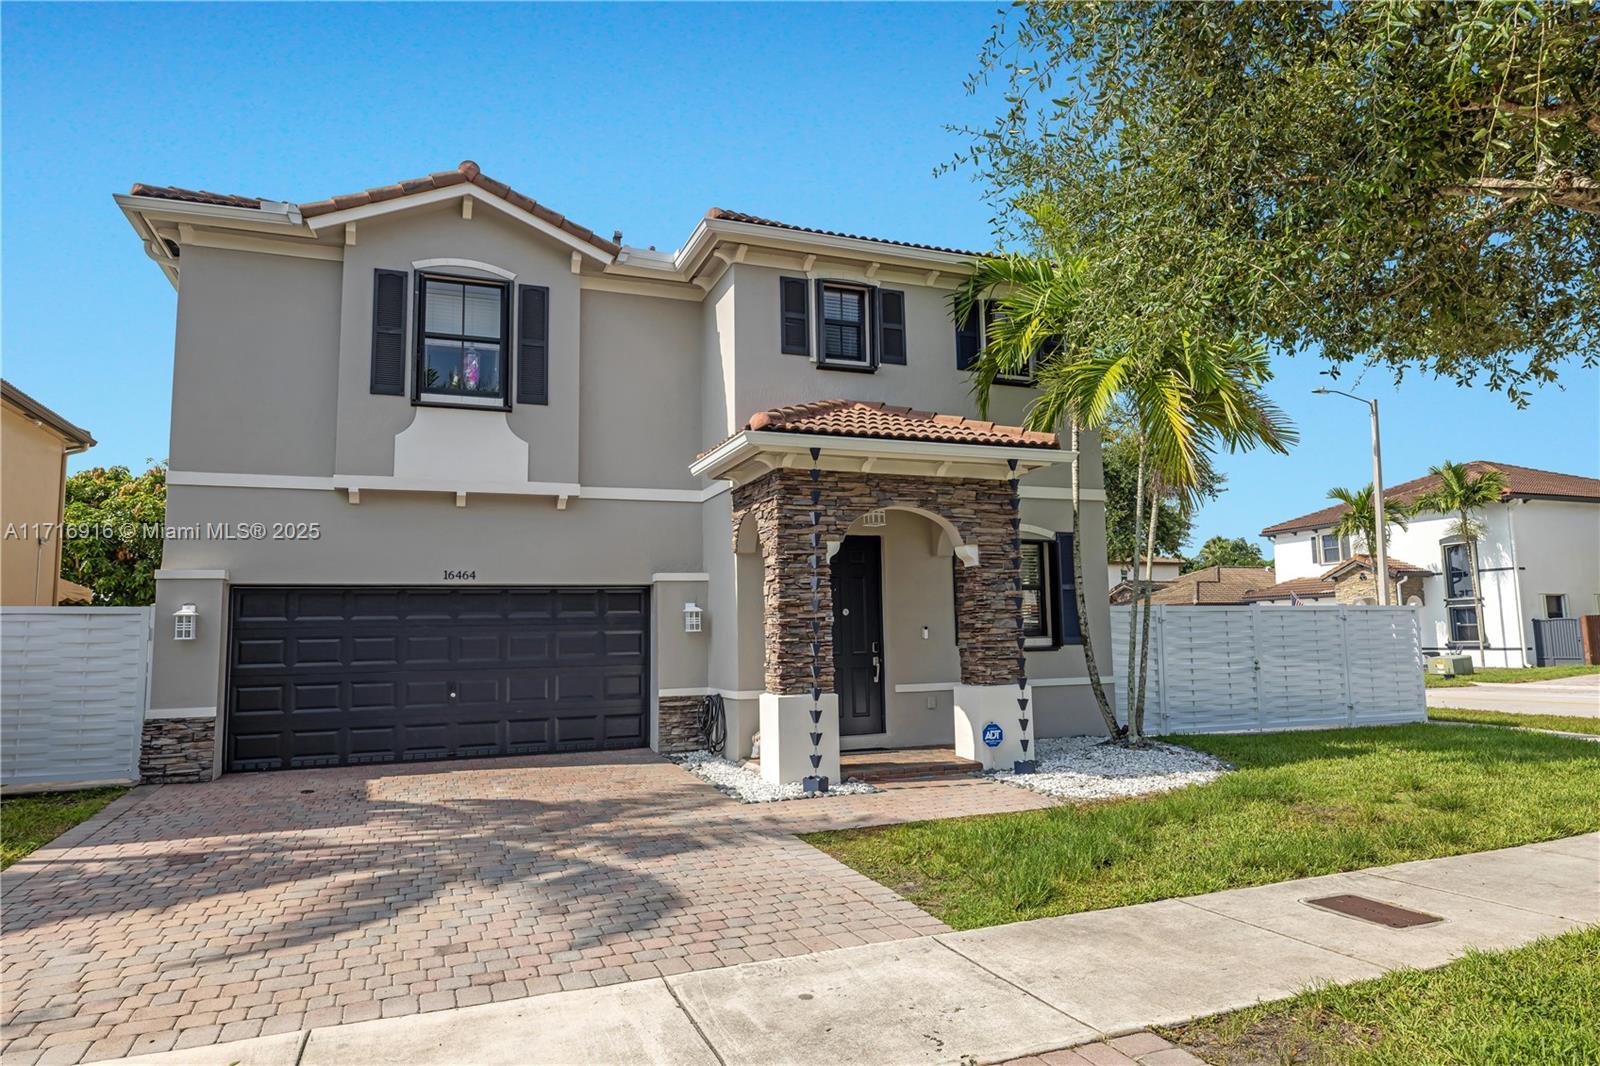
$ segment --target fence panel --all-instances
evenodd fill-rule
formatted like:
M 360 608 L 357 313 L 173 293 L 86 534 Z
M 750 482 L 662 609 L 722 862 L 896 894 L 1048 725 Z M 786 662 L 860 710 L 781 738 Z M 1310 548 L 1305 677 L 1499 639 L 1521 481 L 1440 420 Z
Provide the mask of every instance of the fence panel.
M 1419 617 L 1414 607 L 1156 606 L 1152 618 L 1145 719 L 1146 732 L 1243 732 L 1426 720 Z M 1112 658 L 1120 712 L 1127 717 L 1126 644 L 1131 608 L 1114 606 L 1112 610 Z
M 153 608 L 6 607 L 0 610 L 0 787 L 10 792 L 136 782 L 147 689 Z
M 1537 666 L 1569 664 L 1581 664 L 1585 662 L 1582 638 L 1582 620 L 1578 618 L 1562 618 L 1558 619 L 1532 619 Z

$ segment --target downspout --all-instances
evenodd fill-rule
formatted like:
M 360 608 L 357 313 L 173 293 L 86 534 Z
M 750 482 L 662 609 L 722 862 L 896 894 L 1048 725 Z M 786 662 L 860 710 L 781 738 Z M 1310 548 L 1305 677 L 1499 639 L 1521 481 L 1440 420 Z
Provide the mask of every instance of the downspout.
M 1520 581 L 1520 567 L 1518 563 L 1515 532 L 1515 508 L 1513 504 L 1522 501 L 1508 500 L 1505 505 L 1507 509 L 1507 522 L 1513 585 L 1516 601 L 1516 611 L 1518 639 L 1518 652 L 1522 667 L 1526 669 L 1529 665 L 1527 658 L 1527 622 L 1524 616 L 1524 606 Z

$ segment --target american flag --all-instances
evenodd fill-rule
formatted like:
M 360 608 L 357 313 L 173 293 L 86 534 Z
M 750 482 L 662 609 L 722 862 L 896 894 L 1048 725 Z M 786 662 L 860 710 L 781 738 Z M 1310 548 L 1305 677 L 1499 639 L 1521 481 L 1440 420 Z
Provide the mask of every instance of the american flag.
M 1291 592 L 1290 601 L 1290 605 L 1298 607 L 1303 605 L 1303 602 L 1297 593 Z

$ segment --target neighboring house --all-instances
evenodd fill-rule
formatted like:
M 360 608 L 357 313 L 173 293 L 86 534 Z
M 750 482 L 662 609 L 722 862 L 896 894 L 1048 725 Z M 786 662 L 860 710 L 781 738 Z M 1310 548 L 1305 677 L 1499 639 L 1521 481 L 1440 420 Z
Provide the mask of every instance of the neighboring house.
M 1272 572 L 1261 568 L 1245 567 L 1211 566 L 1179 576 L 1151 595 L 1151 603 L 1180 606 L 1213 605 L 1235 605 L 1247 602 L 1246 597 L 1255 589 L 1269 585 L 1273 582 Z
M 1144 560 L 1141 559 L 1136 573 L 1132 561 L 1108 562 L 1108 587 L 1110 591 L 1110 602 L 1114 604 L 1130 603 L 1134 593 L 1135 578 L 1144 579 Z M 1183 563 L 1181 558 L 1157 556 L 1152 559 L 1150 579 L 1155 588 L 1159 588 L 1180 575 Z
M 1600 612 L 1600 480 L 1494 462 L 1476 461 L 1465 464 L 1474 472 L 1498 468 L 1509 482 L 1501 501 L 1478 516 L 1487 529 L 1478 546 L 1479 574 L 1472 575 L 1467 545 L 1448 531 L 1457 516 L 1426 513 L 1411 517 L 1407 530 L 1390 529 L 1390 578 L 1399 583 L 1401 597 L 1392 602 L 1417 604 L 1422 614 L 1426 653 L 1469 652 L 1481 665 L 1518 667 L 1571 659 L 1580 616 Z M 1377 602 L 1371 564 L 1362 553 L 1368 547 L 1332 533 L 1344 506 L 1335 505 L 1267 527 L 1262 532 L 1274 545 L 1274 570 L 1281 589 L 1297 581 L 1326 579 L 1339 602 Z M 1434 488 L 1438 480 L 1430 475 L 1387 488 L 1385 500 L 1410 502 Z M 1473 602 L 1474 580 L 1482 587 L 1484 655 L 1478 656 L 1479 621 Z M 1339 583 L 1353 580 L 1353 600 L 1338 594 Z
M 1318 603 L 1341 605 L 1376 605 L 1377 597 L 1373 576 L 1375 563 L 1370 556 L 1358 554 L 1334 566 L 1318 577 L 1296 578 L 1254 591 L 1245 598 L 1246 602 L 1270 605 L 1300 605 Z M 1427 568 L 1391 558 L 1387 563 L 1390 576 L 1390 602 L 1396 604 L 1423 603 L 1424 579 L 1431 573 Z
M 0 604 L 7 606 L 53 606 L 64 603 L 87 603 L 92 596 L 91 590 L 61 577 L 67 456 L 85 451 L 96 443 L 89 432 L 75 425 L 8 382 L 0 381 L 0 406 L 4 406 L 0 428 L 0 530 L 4 530 L 0 548 Z
M 1069 454 L 1054 436 L 1015 429 L 1034 393 L 1023 380 L 994 389 L 992 422 L 976 420 L 967 370 L 983 342 L 981 314 L 955 328 L 947 310 L 976 253 L 814 230 L 712 209 L 674 253 L 607 240 L 463 163 L 454 171 L 303 205 L 137 184 L 117 203 L 178 294 L 167 523 L 199 534 L 169 540 L 158 581 L 156 642 L 146 744 L 186 750 L 205 772 L 635 747 L 693 749 L 704 695 L 723 696 L 730 757 L 746 757 L 759 730 L 762 773 L 775 781 L 838 772 L 837 750 L 959 743 L 991 720 L 1016 738 L 1099 731 L 1080 648 L 1083 625 L 1109 639 L 1099 446 L 1085 445 L 1082 535 L 1071 529 Z M 1072 553 L 1082 552 L 1090 618 L 1078 618 Z M 184 605 L 194 638 L 173 639 Z

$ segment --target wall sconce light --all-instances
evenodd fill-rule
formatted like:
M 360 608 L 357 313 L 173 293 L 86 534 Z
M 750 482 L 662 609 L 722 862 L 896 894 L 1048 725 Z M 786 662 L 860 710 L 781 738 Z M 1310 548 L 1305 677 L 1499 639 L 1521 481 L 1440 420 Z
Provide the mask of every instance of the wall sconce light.
M 887 522 L 887 513 L 885 509 L 877 509 L 866 512 L 863 517 L 863 528 L 881 528 L 886 526 Z
M 198 612 L 195 604 L 187 603 L 181 606 L 174 613 L 174 624 L 173 639 L 181 641 L 194 640 L 196 636 L 196 625 Z
M 684 632 L 689 633 L 698 633 L 702 631 L 703 623 L 703 609 L 697 604 L 691 601 L 686 603 L 683 608 L 684 624 Z

